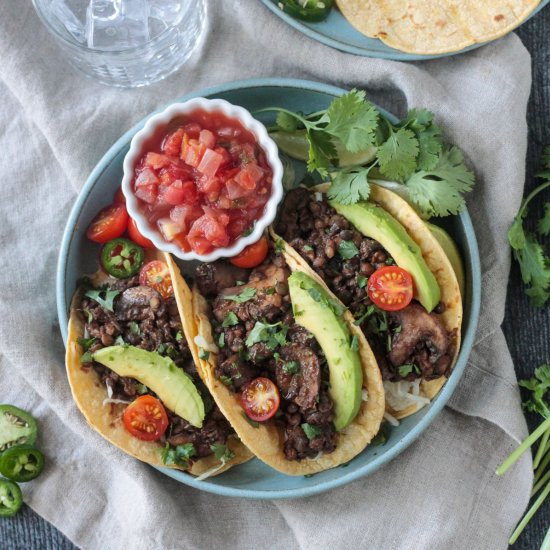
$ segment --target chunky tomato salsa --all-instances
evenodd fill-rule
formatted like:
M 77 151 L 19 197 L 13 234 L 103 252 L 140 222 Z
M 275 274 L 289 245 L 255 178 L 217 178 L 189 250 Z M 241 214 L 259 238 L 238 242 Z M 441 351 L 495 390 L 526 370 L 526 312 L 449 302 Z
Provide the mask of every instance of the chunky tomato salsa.
M 140 209 L 151 225 L 156 227 L 166 241 L 173 242 L 186 252 L 192 250 L 200 254 L 206 254 L 217 248 L 230 246 L 243 235 L 247 235 L 261 216 L 271 193 L 272 173 L 264 152 L 253 134 L 238 121 L 220 113 L 197 110 L 171 122 L 169 126 L 162 129 L 147 142 L 134 174 L 133 187 Z

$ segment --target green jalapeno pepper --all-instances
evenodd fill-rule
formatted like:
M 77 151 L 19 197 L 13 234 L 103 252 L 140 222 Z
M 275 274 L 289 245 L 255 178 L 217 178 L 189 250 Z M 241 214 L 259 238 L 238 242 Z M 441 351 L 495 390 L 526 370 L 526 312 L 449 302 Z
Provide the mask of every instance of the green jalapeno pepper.
M 36 478 L 42 471 L 44 467 L 44 456 L 42 452 L 36 448 L 30 445 L 20 445 L 7 450 L 0 455 L 0 473 L 11 480 L 19 482 L 25 482 Z
M 0 407 L 0 453 L 16 445 L 27 444 L 32 445 L 35 443 L 38 429 L 36 420 L 28 413 L 14 406 L 3 404 Z
M 309 22 L 320 22 L 326 19 L 328 16 L 332 7 L 333 0 L 279 0 L 278 5 L 282 10 L 284 12 L 298 19 Z
M 107 273 L 117 278 L 128 278 L 137 274 L 143 263 L 144 257 L 144 251 L 139 245 L 125 238 L 117 238 L 106 243 L 103 247 L 101 253 L 101 262 L 103 267 Z
M 20 488 L 16 483 L 0 478 L 0 517 L 9 517 L 14 516 L 21 507 L 23 502 L 22 494 Z

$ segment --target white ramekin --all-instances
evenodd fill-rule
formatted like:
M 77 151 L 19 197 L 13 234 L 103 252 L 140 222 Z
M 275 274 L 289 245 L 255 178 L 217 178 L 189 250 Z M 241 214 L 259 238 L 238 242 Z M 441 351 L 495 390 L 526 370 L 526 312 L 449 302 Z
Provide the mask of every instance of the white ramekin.
M 122 189 L 130 217 L 134 219 L 141 234 L 152 241 L 157 249 L 170 253 L 183 260 L 195 260 L 210 262 L 223 257 L 232 257 L 241 252 L 246 246 L 259 240 L 265 230 L 275 219 L 277 208 L 283 196 L 283 187 L 282 183 L 283 169 L 276 144 L 269 136 L 265 126 L 258 121 L 245 109 L 221 99 L 209 99 L 198 97 L 182 103 L 174 103 L 162 112 L 150 117 L 143 128 L 135 134 L 131 141 L 129 150 L 124 159 Z M 192 112 L 199 109 L 209 112 L 221 112 L 228 117 L 239 121 L 247 129 L 252 132 L 260 146 L 266 154 L 267 161 L 273 172 L 271 196 L 265 206 L 263 216 L 256 220 L 252 234 L 239 238 L 232 246 L 214 249 L 210 254 L 201 255 L 191 251 L 186 253 L 176 245 L 164 240 L 159 230 L 152 229 L 138 208 L 138 200 L 133 192 L 132 183 L 136 164 L 145 151 L 143 149 L 144 142 L 151 137 L 159 127 L 165 127 L 173 119 Z

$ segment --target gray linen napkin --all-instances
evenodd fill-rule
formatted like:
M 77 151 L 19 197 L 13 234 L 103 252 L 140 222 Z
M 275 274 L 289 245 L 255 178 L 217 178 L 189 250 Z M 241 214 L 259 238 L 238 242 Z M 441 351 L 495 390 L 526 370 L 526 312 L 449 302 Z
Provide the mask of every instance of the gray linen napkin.
M 42 423 L 40 444 L 50 460 L 42 478 L 24 487 L 27 503 L 79 545 L 86 548 L 257 548 L 259 544 L 275 548 L 414 548 L 479 549 L 505 548 L 508 535 L 527 504 L 531 481 L 530 459 L 527 455 L 502 479 L 495 478 L 494 469 L 526 433 L 512 363 L 499 326 L 502 322 L 510 257 L 505 234 L 522 196 L 527 133 L 525 115 L 530 86 L 530 57 L 515 35 L 468 54 L 426 63 L 404 64 L 346 55 L 308 39 L 279 20 L 256 0 L 210 0 L 206 39 L 184 68 L 166 81 L 144 89 L 124 91 L 103 87 L 70 68 L 35 15 L 30 1 L 0 3 L 0 136 L 1 166 L 0 241 L 3 258 L 0 274 L 0 400 L 30 409 Z M 373 475 L 326 494 L 297 501 L 257 502 L 218 497 L 183 486 L 118 451 L 90 430 L 73 403 L 63 368 L 63 347 L 56 319 L 54 283 L 58 246 L 68 213 L 87 175 L 111 144 L 145 114 L 194 89 L 236 79 L 271 76 L 297 77 L 364 89 L 380 105 L 403 113 L 408 105 L 433 109 L 449 140 L 463 148 L 477 175 L 477 187 L 468 202 L 479 240 L 483 270 L 483 303 L 476 346 L 464 376 L 452 400 L 427 432 L 397 459 Z

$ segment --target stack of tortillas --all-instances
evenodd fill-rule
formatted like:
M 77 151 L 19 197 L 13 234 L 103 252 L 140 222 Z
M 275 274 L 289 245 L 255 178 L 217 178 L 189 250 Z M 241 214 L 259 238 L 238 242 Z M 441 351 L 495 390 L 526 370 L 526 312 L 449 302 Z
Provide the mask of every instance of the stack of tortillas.
M 362 33 L 370 37 L 378 38 L 390 46 L 405 52 L 420 54 L 438 54 L 458 51 L 475 43 L 485 42 L 501 37 L 519 25 L 536 9 L 541 0 L 336 0 L 338 7 L 349 22 Z

